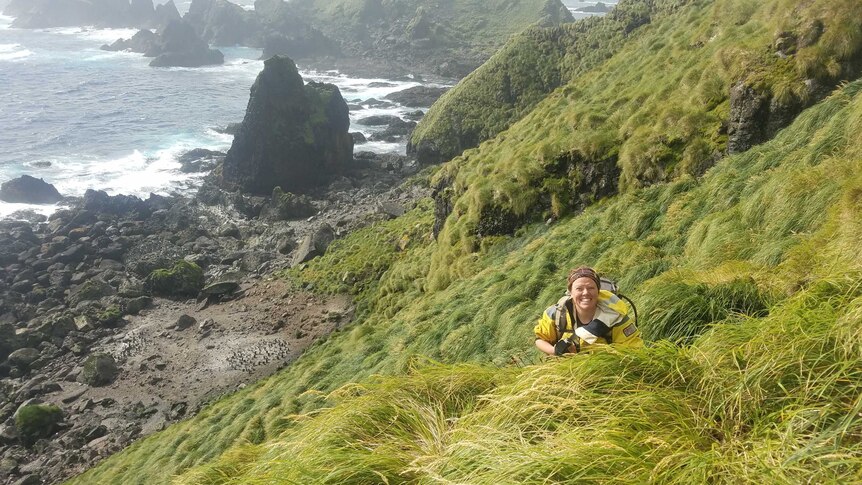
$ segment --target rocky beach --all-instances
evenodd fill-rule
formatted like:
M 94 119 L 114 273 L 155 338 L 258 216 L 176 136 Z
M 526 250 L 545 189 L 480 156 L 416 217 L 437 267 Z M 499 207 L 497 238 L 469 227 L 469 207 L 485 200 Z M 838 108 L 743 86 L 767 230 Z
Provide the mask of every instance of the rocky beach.
M 0 239 L 0 484 L 57 483 L 83 472 L 133 442 L 198 413 L 208 403 L 269 376 L 353 321 L 356 303 L 350 295 L 323 295 L 283 277 L 283 270 L 303 266 L 349 232 L 400 216 L 432 194 L 426 171 L 406 150 L 408 137 L 433 103 L 456 81 L 484 61 L 506 37 L 472 41 L 475 28 L 502 28 L 492 20 L 476 18 L 467 30 L 449 24 L 452 14 L 419 7 L 414 12 L 385 9 L 377 2 L 368 2 L 359 13 L 334 16 L 311 2 L 195 0 L 189 3 L 113 0 L 12 0 L 0 3 L 0 63 L 10 67 L 0 78 L 10 87 L 0 106 L 14 123 L 0 139 L 8 153 L 1 160 Z M 513 6 L 526 22 L 551 24 L 572 19 L 562 5 L 550 1 L 543 10 Z
M 0 223 L 0 360 L 0 421 L 0 464 L 7 483 L 54 483 L 86 470 L 101 459 L 139 439 L 195 412 L 212 399 L 251 383 L 289 364 L 308 346 L 352 321 L 353 303 L 349 296 L 321 297 L 272 276 L 323 253 L 332 241 L 360 227 L 401 215 L 429 193 L 428 184 L 408 182 L 421 168 L 406 155 L 377 153 L 352 149 L 357 133 L 349 133 L 348 106 L 335 85 L 303 83 L 293 62 L 285 58 L 272 58 L 253 89 L 259 99 L 306 100 L 306 106 L 271 112 L 253 96 L 245 120 L 232 128 L 239 139 L 228 153 L 197 148 L 179 157 L 182 172 L 202 175 L 202 185 L 192 196 L 151 194 L 147 199 L 89 189 L 82 197 L 66 197 L 44 180 L 26 175 L 3 183 L 0 200 L 31 204 L 60 203 L 66 206 L 47 217 L 27 209 Z M 318 166 L 313 159 L 299 158 L 296 163 L 312 163 L 305 168 L 296 166 L 282 183 L 295 182 L 286 193 L 262 166 L 279 160 L 279 154 L 296 152 L 305 140 L 287 140 L 277 153 L 253 153 L 282 136 L 273 125 L 298 133 L 309 112 L 327 108 L 305 89 L 339 100 L 331 119 L 323 120 L 309 149 L 345 144 L 337 164 L 324 166 L 305 181 L 290 174 L 312 173 Z M 370 125 L 386 127 L 389 137 L 403 137 L 415 123 L 390 115 L 364 121 Z M 413 88 L 396 99 L 412 109 L 428 104 L 440 91 Z M 233 185 L 222 176 L 227 158 L 234 172 L 248 175 L 251 191 Z M 24 425 L 19 417 L 31 410 L 53 410 L 35 428 Z M 294 80 L 267 83 L 270 70 Z M 260 165 L 256 171 L 247 166 L 249 159 Z

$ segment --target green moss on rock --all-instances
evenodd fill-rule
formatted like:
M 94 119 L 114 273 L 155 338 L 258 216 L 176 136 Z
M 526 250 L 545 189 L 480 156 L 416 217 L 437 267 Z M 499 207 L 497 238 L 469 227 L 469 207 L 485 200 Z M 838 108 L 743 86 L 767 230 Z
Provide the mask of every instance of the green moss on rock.
M 107 354 L 102 353 L 98 353 L 87 358 L 85 362 L 80 376 L 80 380 L 85 383 L 92 386 L 101 386 L 109 384 L 115 379 L 119 371 L 114 358 Z
M 26 446 L 32 446 L 37 440 L 50 437 L 58 428 L 58 424 L 63 420 L 63 414 L 58 406 L 37 404 L 22 407 L 17 413 L 15 417 L 15 424 L 20 436 L 22 443 Z
M 159 269 L 154 271 L 146 278 L 145 285 L 150 292 L 157 295 L 169 297 L 186 296 L 196 296 L 203 287 L 204 283 L 204 276 L 203 271 L 197 264 L 182 260 L 176 262 L 171 269 Z

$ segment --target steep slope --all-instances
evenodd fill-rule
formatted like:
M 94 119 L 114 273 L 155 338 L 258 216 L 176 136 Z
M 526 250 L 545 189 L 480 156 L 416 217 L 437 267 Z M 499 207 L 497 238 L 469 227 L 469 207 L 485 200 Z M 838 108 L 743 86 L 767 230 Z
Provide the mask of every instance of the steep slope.
M 770 137 L 806 105 L 825 95 L 837 82 L 857 77 L 862 59 L 862 3 L 851 1 L 773 1 L 720 0 L 695 2 L 679 9 L 677 13 L 652 23 L 609 60 L 558 89 L 505 132 L 453 160 L 437 176 L 437 226 L 442 241 L 432 263 L 432 286 L 439 287 L 471 273 L 470 255 L 485 237 L 510 234 L 524 223 L 579 211 L 603 196 L 689 175 L 698 176 L 726 152 L 739 152 Z
M 574 20 L 559 0 L 457 0 L 430 4 L 417 0 L 293 0 L 288 4 L 305 18 L 313 19 L 312 24 L 330 38 L 337 40 L 345 54 L 361 57 L 373 57 L 411 66 L 422 64 L 438 74 L 460 78 L 482 64 L 512 35 L 532 24 L 555 25 Z
M 796 2 L 725 0 L 696 3 L 649 27 L 609 61 L 579 77 L 581 84 L 560 89 L 506 132 L 440 169 L 433 180 L 450 180 L 451 213 L 436 241 L 430 236 L 438 208 L 428 199 L 403 217 L 365 229 L 333 244 L 328 254 L 286 275 L 293 283 L 325 292 L 351 292 L 357 299 L 357 323 L 316 346 L 281 373 L 213 404 L 199 415 L 140 442 L 71 483 L 330 483 L 407 482 L 528 483 L 569 479 L 669 483 L 748 481 L 752 482 L 853 481 L 862 473 L 862 425 L 859 400 L 862 366 L 859 335 L 862 232 L 862 81 L 851 82 L 806 111 L 771 141 L 723 159 L 699 178 L 682 169 L 671 177 L 633 178 L 624 194 L 607 197 L 573 216 L 571 198 L 557 200 L 557 224 L 530 224 L 527 217 L 512 225 L 513 236 L 477 230 L 491 203 L 526 214 L 543 213 L 542 193 L 579 197 L 582 191 L 542 181 L 580 177 L 582 172 L 553 171 L 588 138 L 614 126 L 607 119 L 625 120 L 634 134 L 682 133 L 677 155 L 703 136 L 696 130 L 681 130 L 681 116 L 701 130 L 722 125 L 712 109 L 730 113 L 729 98 L 715 106 L 695 103 L 704 71 L 686 89 L 686 70 L 677 73 L 673 66 L 733 66 L 772 38 L 773 17 L 787 11 L 791 23 L 821 20 L 820 41 L 776 63 L 823 62 L 838 78 L 859 50 L 852 34 L 855 3 Z M 632 353 L 608 352 L 513 370 L 508 364 L 537 361 L 531 338 L 532 321 L 559 295 L 566 269 L 585 262 L 617 278 L 639 303 L 642 329 L 654 341 L 666 339 L 694 345 L 681 348 L 666 342 Z M 789 70 L 744 70 L 747 86 L 779 93 L 780 82 L 800 74 Z M 621 127 L 586 153 L 612 159 Z M 563 460 L 586 447 L 609 459 Z M 422 366 L 427 357 L 449 364 L 471 362 L 485 365 Z M 603 157 L 582 157 L 581 170 Z M 716 84 L 715 93 L 726 93 L 731 85 Z M 718 132 L 708 143 L 726 144 Z M 704 37 L 702 48 L 688 43 Z M 560 409 L 580 410 L 560 416 Z
M 476 273 L 437 292 L 428 288 L 427 259 L 437 243 L 429 242 L 430 206 L 425 203 L 406 216 L 340 240 L 330 254 L 291 274 L 295 281 L 331 291 L 350 289 L 360 297 L 360 322 L 312 349 L 286 371 L 206 408 L 200 415 L 139 443 L 71 483 L 161 483 L 197 464 L 176 483 L 267 483 L 276 480 L 310 483 L 360 483 L 379 480 L 526 483 L 574 476 L 638 483 L 646 481 L 688 483 L 706 478 L 796 481 L 815 471 L 818 481 L 843 481 L 860 473 L 860 420 L 857 407 L 861 372 L 859 332 L 862 195 L 862 82 L 854 82 L 807 112 L 773 141 L 722 161 L 699 180 L 688 178 L 619 195 L 549 228 L 536 224 L 475 254 Z M 724 322 L 686 349 L 663 344 L 635 353 L 580 357 L 524 369 L 446 366 L 415 370 L 418 355 L 449 362 L 474 361 L 504 364 L 533 356 L 530 323 L 559 293 L 567 267 L 586 262 L 618 277 L 641 305 L 643 327 L 655 340 L 665 336 L 660 323 L 668 318 L 691 335 L 702 334 L 708 325 Z M 597 447 L 608 460 L 564 461 L 559 458 L 584 447 Z M 325 393 L 375 373 L 400 374 L 413 373 L 344 388 L 327 400 Z M 723 298 L 697 300 L 679 298 L 704 286 Z M 756 309 L 757 318 L 732 312 L 750 302 L 753 309 L 767 303 L 768 315 Z M 320 414 L 294 415 L 322 406 L 336 406 Z M 560 407 L 581 410 L 560 417 Z M 343 288 L 346 273 L 357 282 Z
M 477 147 L 480 142 L 492 138 L 522 117 L 554 90 L 577 76 L 594 68 L 615 54 L 628 39 L 639 32 L 640 28 L 688 3 L 680 0 L 623 0 L 607 15 L 549 28 L 535 27 L 513 38 L 487 62 L 464 79 L 435 104 L 413 132 L 408 152 L 415 153 L 420 163 L 429 164 L 448 161 L 467 149 Z

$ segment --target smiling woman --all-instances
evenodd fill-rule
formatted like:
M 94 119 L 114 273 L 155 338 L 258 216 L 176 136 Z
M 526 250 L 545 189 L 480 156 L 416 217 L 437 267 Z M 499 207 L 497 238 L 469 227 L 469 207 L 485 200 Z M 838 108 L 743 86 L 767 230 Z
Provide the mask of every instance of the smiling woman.
M 535 343 L 538 349 L 549 355 L 561 356 L 565 354 L 576 353 L 600 344 L 614 344 L 620 346 L 642 346 L 642 340 L 628 305 L 616 295 L 610 291 L 602 289 L 600 276 L 590 267 L 580 267 L 572 270 L 567 279 L 567 293 L 559 300 L 557 304 L 547 308 L 537 323 L 534 330 L 536 337 Z

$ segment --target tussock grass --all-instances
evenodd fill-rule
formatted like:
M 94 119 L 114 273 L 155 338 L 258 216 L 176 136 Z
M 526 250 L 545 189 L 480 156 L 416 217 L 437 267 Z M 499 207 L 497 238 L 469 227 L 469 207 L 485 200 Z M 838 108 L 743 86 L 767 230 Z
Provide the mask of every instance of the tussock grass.
M 661 3 L 675 13 L 657 17 L 642 27 L 607 60 L 591 66 L 545 98 L 497 137 L 463 153 L 440 171 L 437 180 L 453 179 L 453 209 L 440 236 L 448 243 L 439 246 L 429 278 L 436 289 L 447 286 L 452 280 L 469 276 L 476 269 L 465 260 L 481 244 L 476 228 L 489 208 L 512 213 L 514 220 L 543 220 L 552 215 L 565 214 L 567 206 L 576 206 L 582 195 L 576 187 L 555 183 L 559 175 L 550 169 L 561 159 L 575 157 L 596 165 L 614 159 L 621 170 L 617 188 L 626 191 L 701 174 L 727 149 L 727 135 L 723 127 L 730 115 L 730 90 L 742 82 L 768 97 L 784 97 L 788 107 L 807 104 L 805 80 L 829 87 L 858 72 L 858 46 L 846 17 L 862 19 L 862 5 L 857 2 L 717 0 Z M 785 59 L 775 54 L 774 42 L 783 31 L 801 40 L 794 53 Z M 751 247 L 727 234 L 716 239 L 715 251 L 739 252 L 741 246 Z M 823 138 L 821 148 L 807 152 L 813 157 L 826 157 L 839 139 L 838 133 Z M 776 261 L 779 251 L 761 253 L 761 259 Z M 704 239 L 712 240 L 714 233 L 704 226 Z M 474 115 L 494 103 L 482 103 Z M 794 199 L 780 197 L 782 203 L 793 203 Z M 469 93 L 483 93 L 480 88 L 470 88 Z M 721 196 L 731 198 L 738 195 L 725 192 Z M 460 109 L 468 109 L 471 103 L 463 102 Z M 487 115 L 490 127 L 496 118 Z M 727 177 L 740 183 L 740 179 L 731 174 Z M 802 69 L 803 63 L 818 67 Z M 842 42 L 834 38 L 841 31 Z M 838 71 L 827 66 L 838 65 Z
M 528 224 L 511 236 L 472 240 L 467 215 L 480 210 L 489 197 L 529 206 L 529 185 L 543 170 L 537 165 L 517 163 L 519 145 L 508 144 L 527 133 L 511 130 L 488 145 L 500 150 L 502 167 L 511 168 L 505 185 L 484 184 L 482 177 L 501 176 L 481 148 L 455 160 L 457 198 L 452 219 L 436 241 L 428 237 L 433 213 L 427 200 L 406 216 L 345 237 L 327 255 L 288 275 L 294 282 L 324 291 L 352 291 L 361 310 L 355 323 L 318 343 L 284 371 L 212 404 L 196 416 L 141 441 L 70 483 L 181 484 L 314 483 L 547 483 L 569 481 L 639 483 L 854 483 L 862 476 L 862 388 L 862 296 L 862 170 L 862 80 L 847 84 L 807 111 L 772 141 L 720 162 L 701 177 L 686 176 L 612 197 L 550 225 Z M 568 268 L 587 263 L 617 279 L 638 304 L 644 328 L 653 338 L 673 338 L 688 346 L 661 339 L 644 349 L 621 352 L 613 349 L 561 360 L 539 358 L 533 346 L 532 325 L 544 309 L 560 297 Z M 682 21 L 695 32 L 708 12 L 680 9 Z M 768 11 L 762 2 L 747 2 L 755 18 Z M 745 11 L 720 13 L 742 23 Z M 560 126 L 549 123 L 536 130 L 554 132 Z M 576 116 L 562 107 L 554 117 Z M 356 275 L 351 284 L 343 283 L 345 273 Z M 405 233 L 410 243 L 394 249 Z
M 318 259 L 290 277 L 320 289 L 354 264 L 347 253 L 371 240 L 392 253 L 386 264 L 355 283 L 364 310 L 357 323 L 315 346 L 283 372 L 213 404 L 198 415 L 134 445 L 71 483 L 218 483 L 292 483 L 325 483 L 438 482 L 461 483 L 536 483 L 572 480 L 669 483 L 759 481 L 792 483 L 802 481 L 845 482 L 859 476 L 860 438 L 859 422 L 860 288 L 862 233 L 862 181 L 858 166 L 862 82 L 849 84 L 801 116 L 793 126 L 770 143 L 725 160 L 697 180 L 688 178 L 611 198 L 554 225 L 525 225 L 515 237 L 499 238 L 469 258 L 474 275 L 435 291 L 427 278 L 428 262 L 441 243 L 421 236 L 400 252 L 388 244 L 421 220 L 429 232 L 431 206 L 420 204 L 411 215 L 384 224 L 386 236 L 378 239 L 358 233 L 345 238 L 328 259 Z M 532 347 L 532 323 L 560 294 L 568 267 L 589 263 L 617 279 L 638 304 L 644 329 L 656 338 L 680 336 L 690 347 L 663 341 L 637 352 L 608 352 L 545 363 Z M 702 295 L 694 311 L 686 313 L 668 287 Z M 840 131 L 829 156 L 813 156 L 820 142 Z M 447 364 L 417 368 L 417 355 Z M 582 461 L 571 459 L 585 450 L 599 450 Z M 811 172 L 823 174 L 820 183 L 812 183 Z
M 774 308 L 768 317 L 716 327 L 686 348 L 664 343 L 645 349 L 620 351 L 608 350 L 523 368 L 496 369 L 482 366 L 423 364 L 404 376 L 372 379 L 360 385 L 350 384 L 330 396 L 332 406 L 306 417 L 240 473 L 222 481 L 202 481 L 192 472 L 177 482 L 182 484 L 273 483 L 552 483 L 576 481 L 626 483 L 785 482 L 851 482 L 862 470 L 862 364 L 858 320 L 862 313 L 862 282 L 856 274 L 818 284 Z M 227 454 L 220 463 L 234 460 Z

